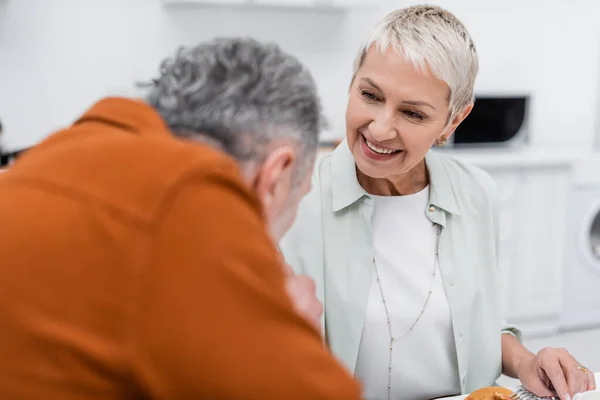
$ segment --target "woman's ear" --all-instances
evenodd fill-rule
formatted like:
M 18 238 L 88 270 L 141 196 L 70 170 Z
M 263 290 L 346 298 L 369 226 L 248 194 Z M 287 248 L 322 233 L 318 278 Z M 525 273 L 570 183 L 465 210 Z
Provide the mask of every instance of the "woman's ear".
M 455 115 L 450 123 L 448 127 L 442 135 L 445 136 L 446 140 L 450 138 L 460 124 L 470 113 L 474 107 L 474 103 L 470 103 L 457 113 Z

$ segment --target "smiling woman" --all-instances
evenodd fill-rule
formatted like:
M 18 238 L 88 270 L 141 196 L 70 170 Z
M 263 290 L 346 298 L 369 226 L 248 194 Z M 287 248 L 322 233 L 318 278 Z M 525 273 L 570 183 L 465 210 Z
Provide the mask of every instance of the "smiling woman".
M 430 151 L 433 145 L 443 145 L 472 110 L 474 83 L 479 68 L 475 46 L 465 26 L 450 12 L 436 6 L 414 6 L 392 12 L 379 23 L 356 58 L 346 112 L 346 140 L 331 154 L 321 158 L 315 169 L 312 192 L 304 199 L 292 230 L 281 243 L 282 252 L 296 273 L 308 275 L 317 282 L 317 292 L 324 305 L 323 331 L 331 349 L 362 382 L 367 400 L 429 399 L 469 392 L 492 385 L 502 372 L 520 379 L 527 388 L 543 397 L 558 391 L 561 398 L 595 386 L 593 376 L 578 369 L 579 363 L 564 350 L 545 350 L 534 356 L 518 342 L 519 331 L 503 321 L 498 288 L 498 196 L 493 180 L 480 169 Z
M 466 67 L 463 71 L 448 71 L 452 65 L 445 66 L 447 60 L 429 60 L 426 54 L 418 55 L 418 48 L 423 46 L 414 40 L 403 40 L 404 47 L 395 46 L 389 32 L 382 28 L 402 23 L 407 24 L 419 18 L 419 13 L 394 12 L 383 20 L 357 58 L 346 114 L 346 137 L 359 171 L 359 180 L 369 193 L 385 195 L 390 194 L 390 184 L 376 181 L 382 179 L 392 182 L 397 194 L 412 194 L 424 189 L 427 184 L 426 179 L 417 179 L 415 183 L 406 179 L 406 172 L 426 176 L 424 157 L 434 143 L 444 143 L 473 108 L 473 88 L 452 91 L 451 86 L 438 76 L 447 76 L 456 81 L 473 82 L 478 68 L 478 64 L 474 46 L 470 38 L 461 36 L 459 21 L 446 16 L 449 25 L 455 27 L 455 48 L 466 48 L 472 52 L 468 58 L 463 50 L 456 53 Z M 434 13 L 421 11 L 421 17 L 429 20 L 432 30 L 440 30 L 443 19 L 436 21 Z M 446 39 L 447 45 L 452 44 L 452 36 Z M 435 42 L 444 51 L 444 44 Z M 402 30 L 411 33 L 406 25 Z M 432 70 L 439 71 L 437 75 Z

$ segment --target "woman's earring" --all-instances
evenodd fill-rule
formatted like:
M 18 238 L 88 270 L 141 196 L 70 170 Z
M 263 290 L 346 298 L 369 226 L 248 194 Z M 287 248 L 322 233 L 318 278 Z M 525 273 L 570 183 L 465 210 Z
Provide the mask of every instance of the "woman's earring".
M 436 143 L 437 146 L 441 147 L 445 145 L 447 141 L 447 139 L 445 135 L 442 135 L 441 138 L 438 138 L 435 143 Z

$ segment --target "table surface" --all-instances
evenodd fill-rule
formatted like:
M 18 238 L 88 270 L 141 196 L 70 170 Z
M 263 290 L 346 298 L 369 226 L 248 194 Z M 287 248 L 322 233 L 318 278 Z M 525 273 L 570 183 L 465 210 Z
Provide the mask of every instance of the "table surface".
M 463 396 L 459 396 L 447 398 L 443 399 L 445 400 L 457 400 L 464 399 L 468 396 L 465 395 Z M 595 379 L 598 385 L 600 385 L 600 372 L 596 373 L 595 374 Z M 597 391 L 600 391 L 600 388 L 598 388 Z M 509 389 L 513 389 L 515 388 L 511 388 Z

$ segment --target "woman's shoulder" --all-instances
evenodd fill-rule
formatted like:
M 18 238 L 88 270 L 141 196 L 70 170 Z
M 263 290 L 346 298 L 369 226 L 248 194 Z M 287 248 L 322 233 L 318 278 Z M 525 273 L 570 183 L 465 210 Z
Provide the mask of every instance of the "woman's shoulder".
M 428 155 L 428 161 L 434 160 L 438 168 L 444 170 L 449 183 L 456 198 L 462 202 L 476 203 L 481 201 L 486 204 L 493 203 L 498 199 L 498 189 L 494 180 L 487 172 L 480 168 L 451 156 L 431 151 Z

